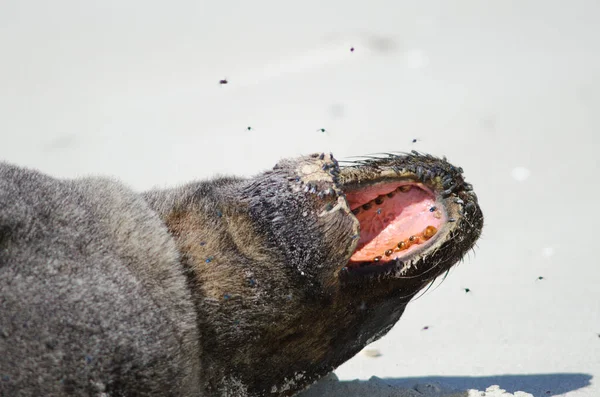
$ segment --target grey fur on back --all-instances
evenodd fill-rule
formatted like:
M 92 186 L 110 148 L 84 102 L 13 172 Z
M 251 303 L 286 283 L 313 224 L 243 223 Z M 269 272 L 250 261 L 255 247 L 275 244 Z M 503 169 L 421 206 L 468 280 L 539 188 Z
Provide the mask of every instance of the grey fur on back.
M 164 225 L 142 198 L 119 183 L 108 179 L 60 180 L 35 172 L 0 162 L 0 396 L 27 395 L 198 395 L 200 381 L 197 320 L 175 245 Z

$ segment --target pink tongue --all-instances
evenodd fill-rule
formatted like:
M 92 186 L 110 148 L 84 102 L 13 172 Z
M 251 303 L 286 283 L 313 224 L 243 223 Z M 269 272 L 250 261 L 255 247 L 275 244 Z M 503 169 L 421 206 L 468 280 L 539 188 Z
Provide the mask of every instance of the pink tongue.
M 360 223 L 360 238 L 357 249 L 350 259 L 354 262 L 371 261 L 380 256 L 382 261 L 391 260 L 404 255 L 413 250 L 426 241 L 421 237 L 428 226 L 434 226 L 438 231 L 445 218 L 443 212 L 436 208 L 435 200 L 432 194 L 415 184 L 411 184 L 410 190 L 403 192 L 397 188 L 399 184 L 387 184 L 358 193 L 347 195 L 351 208 L 360 208 L 356 216 Z M 400 241 L 406 241 L 409 247 L 399 251 L 397 246 Z M 412 235 L 417 237 L 414 244 L 408 240 Z M 366 207 L 358 205 L 362 203 L 368 203 Z M 391 199 L 386 193 L 393 192 Z M 407 184 L 403 184 L 405 191 Z M 389 255 L 391 250 L 396 251 Z M 379 204 L 374 200 L 378 198 Z

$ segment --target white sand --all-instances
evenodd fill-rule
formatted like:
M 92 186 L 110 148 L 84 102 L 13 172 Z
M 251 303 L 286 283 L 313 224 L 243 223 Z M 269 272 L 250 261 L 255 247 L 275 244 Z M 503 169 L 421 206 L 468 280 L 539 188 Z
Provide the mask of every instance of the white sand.
M 273 165 L 279 158 L 326 150 L 340 157 L 393 150 L 416 149 L 444 156 L 462 167 L 478 193 L 487 223 L 476 251 L 450 273 L 444 283 L 410 305 L 401 321 L 387 336 L 370 347 L 381 351 L 379 358 L 360 354 L 335 372 L 342 381 L 321 385 L 326 396 L 411 395 L 413 385 L 433 383 L 459 391 L 499 386 L 516 396 L 519 390 L 537 396 L 600 397 L 600 263 L 597 252 L 598 154 L 600 147 L 600 2 L 596 1 L 393 1 L 360 2 L 347 0 L 287 2 L 268 0 L 219 2 L 77 1 L 0 1 L 0 159 L 39 168 L 54 175 L 113 174 L 139 189 L 169 185 L 218 173 L 252 174 Z M 375 376 L 382 380 L 350 382 Z M 222 77 L 229 80 L 227 87 L 217 84 Z

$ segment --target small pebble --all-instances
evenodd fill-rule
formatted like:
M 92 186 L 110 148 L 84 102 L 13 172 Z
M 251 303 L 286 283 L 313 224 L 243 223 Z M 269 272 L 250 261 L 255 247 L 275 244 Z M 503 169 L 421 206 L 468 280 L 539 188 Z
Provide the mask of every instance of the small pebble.
M 376 358 L 382 356 L 381 352 L 379 350 L 375 349 L 366 349 L 365 351 L 364 349 L 364 353 L 367 357 Z

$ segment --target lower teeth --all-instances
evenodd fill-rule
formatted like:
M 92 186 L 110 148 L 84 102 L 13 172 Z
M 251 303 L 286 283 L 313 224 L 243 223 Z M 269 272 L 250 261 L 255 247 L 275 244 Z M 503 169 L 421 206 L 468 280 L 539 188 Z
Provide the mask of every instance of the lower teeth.
M 428 240 L 436 234 L 438 230 L 432 225 L 426 227 L 422 233 L 418 235 L 411 235 L 409 238 L 399 242 L 394 249 L 389 249 L 385 251 L 384 255 L 389 257 L 392 253 L 406 250 L 415 244 L 420 244 Z M 379 262 L 382 258 L 382 256 L 377 256 L 372 260 L 375 262 Z

